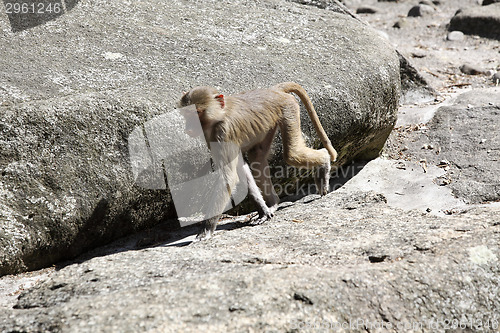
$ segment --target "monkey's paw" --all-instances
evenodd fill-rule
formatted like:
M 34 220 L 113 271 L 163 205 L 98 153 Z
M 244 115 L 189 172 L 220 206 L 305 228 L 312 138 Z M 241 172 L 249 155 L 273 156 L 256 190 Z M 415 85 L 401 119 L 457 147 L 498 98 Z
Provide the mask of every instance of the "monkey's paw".
M 258 225 L 262 224 L 267 221 L 272 219 L 274 216 L 274 212 L 270 211 L 272 210 L 267 210 L 267 211 L 263 213 L 259 213 L 258 217 L 255 220 L 251 221 L 251 224 L 254 225 Z
M 212 237 L 212 233 L 211 230 L 204 230 L 200 232 L 199 233 L 193 242 L 198 242 L 207 240 L 211 238 Z

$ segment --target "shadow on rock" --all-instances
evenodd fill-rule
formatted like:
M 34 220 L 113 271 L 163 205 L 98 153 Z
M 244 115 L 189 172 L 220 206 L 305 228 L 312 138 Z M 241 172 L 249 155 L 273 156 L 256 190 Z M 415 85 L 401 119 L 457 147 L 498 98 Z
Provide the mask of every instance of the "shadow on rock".
M 3 0 L 7 16 L 8 16 L 12 30 L 12 32 L 18 32 L 41 25 L 49 21 L 51 21 L 66 13 L 75 7 L 79 0 L 21 0 Z

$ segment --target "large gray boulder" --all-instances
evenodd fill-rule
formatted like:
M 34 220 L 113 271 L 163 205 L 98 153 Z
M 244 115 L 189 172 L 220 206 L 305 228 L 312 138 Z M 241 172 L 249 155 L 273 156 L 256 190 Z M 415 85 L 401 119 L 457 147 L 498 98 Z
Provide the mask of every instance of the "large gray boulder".
M 452 216 L 438 217 L 418 212 L 390 208 L 381 194 L 340 190 L 317 200 L 308 200 L 278 211 L 278 218 L 271 223 L 250 227 L 232 222 L 224 224 L 213 239 L 187 247 L 160 245 L 143 249 L 134 247 L 132 242 L 114 246 L 61 269 L 11 302 L 11 308 L 0 308 L 0 332 L 196 332 L 235 332 L 258 331 L 297 332 L 337 331 L 356 332 L 444 332 L 448 328 L 464 331 L 497 332 L 499 327 L 500 237 L 498 220 L 499 208 L 478 208 Z
M 445 173 L 439 177 L 434 181 L 439 185 L 450 188 L 455 196 L 469 203 L 496 202 L 500 200 L 500 154 L 498 148 L 500 144 L 500 137 L 498 133 L 498 122 L 500 115 L 500 88 L 494 87 L 485 89 L 475 89 L 461 95 L 450 105 L 440 107 L 426 126 L 398 128 L 404 138 L 399 145 L 387 149 L 390 154 L 406 160 L 423 161 L 429 166 L 439 166 Z
M 283 81 L 295 81 L 303 85 L 310 95 L 326 130 L 339 154 L 338 164 L 342 165 L 356 158 L 372 158 L 378 155 L 395 122 L 400 90 L 399 57 L 386 39 L 348 14 L 342 14 L 345 9 L 325 10 L 281 0 L 259 3 L 235 1 L 221 5 L 219 1 L 181 2 L 148 0 L 122 3 L 81 1 L 63 16 L 21 32 L 11 32 L 8 21 L 1 21 L 0 80 L 0 165 L 2 177 L 0 183 L 0 275 L 38 268 L 69 257 L 132 231 L 150 226 L 175 215 L 168 191 L 145 189 L 135 184 L 129 160 L 128 136 L 142 124 L 172 110 L 182 91 L 198 85 L 217 85 L 225 94 L 270 85 Z M 311 144 L 315 144 L 312 126 L 304 113 L 303 129 Z M 272 159 L 279 160 L 281 146 L 276 144 Z
M 0 166 L 2 174 L 0 189 L 0 275 L 50 265 L 58 260 L 74 256 L 93 247 L 139 229 L 154 225 L 175 214 L 164 192 L 151 190 L 146 191 L 134 185 L 128 161 L 127 135 L 139 124 L 147 119 L 147 113 L 159 108 L 159 103 L 152 103 L 138 94 L 118 97 L 103 93 L 94 95 L 74 95 L 39 101 L 32 101 L 0 107 L 2 122 L 0 126 Z

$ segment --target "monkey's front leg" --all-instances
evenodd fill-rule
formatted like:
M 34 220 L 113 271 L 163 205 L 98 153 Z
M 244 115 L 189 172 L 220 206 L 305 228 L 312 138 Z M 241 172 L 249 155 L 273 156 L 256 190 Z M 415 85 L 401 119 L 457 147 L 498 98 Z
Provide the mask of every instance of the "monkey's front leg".
M 252 221 L 251 220 L 251 224 L 256 225 L 261 224 L 267 221 L 272 219 L 274 217 L 274 213 L 268 208 L 264 211 L 257 210 L 259 215 L 258 218 Z
M 216 146 L 214 143 L 212 152 L 217 168 L 218 181 L 217 180 L 210 198 L 206 198 L 214 205 L 209 210 L 205 212 L 206 219 L 201 224 L 199 232 L 195 240 L 198 241 L 209 239 L 214 233 L 219 219 L 231 198 L 231 195 L 238 181 L 239 177 L 237 170 L 238 160 L 238 154 L 230 150 L 233 147 L 229 145 L 224 145 Z
M 199 231 L 195 241 L 199 241 L 206 240 L 212 237 L 215 232 L 217 224 L 223 211 L 230 199 L 231 192 L 229 186 L 222 188 L 216 188 L 213 194 L 214 198 L 214 204 L 210 211 L 205 215 L 206 219 L 201 223 Z
M 202 241 L 211 238 L 215 231 L 219 219 L 219 215 L 214 217 L 210 218 L 203 221 L 200 227 L 200 231 L 196 237 L 196 241 Z
M 252 173 L 247 163 L 243 164 L 243 171 L 247 181 L 248 190 L 249 196 L 253 199 L 257 206 L 257 210 L 259 215 L 257 219 L 251 222 L 253 224 L 261 224 L 271 219 L 274 215 L 274 211 L 267 206 L 260 190 L 256 183 Z

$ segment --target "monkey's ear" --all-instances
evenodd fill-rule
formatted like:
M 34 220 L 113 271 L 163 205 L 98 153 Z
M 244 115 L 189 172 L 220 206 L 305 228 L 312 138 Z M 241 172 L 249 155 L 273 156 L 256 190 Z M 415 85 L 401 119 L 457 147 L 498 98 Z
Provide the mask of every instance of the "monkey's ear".
M 221 108 L 224 108 L 225 106 L 224 95 L 222 94 L 218 94 L 220 95 L 216 95 L 215 98 L 218 102 L 219 100 L 219 102 L 221 106 Z
M 179 106 L 187 106 L 189 103 L 189 92 L 183 92 L 181 99 L 179 103 Z

